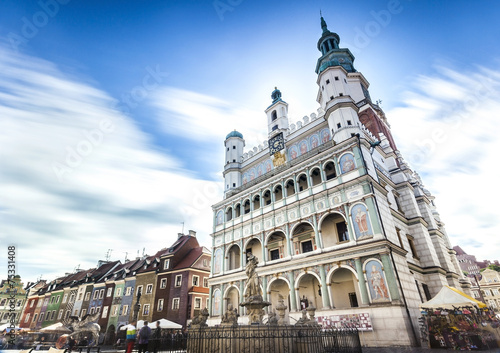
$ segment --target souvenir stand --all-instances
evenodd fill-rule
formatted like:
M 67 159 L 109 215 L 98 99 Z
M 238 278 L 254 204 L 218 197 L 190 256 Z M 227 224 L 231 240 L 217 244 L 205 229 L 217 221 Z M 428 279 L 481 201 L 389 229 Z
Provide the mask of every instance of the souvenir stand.
M 437 295 L 430 300 L 420 305 L 422 317 L 420 320 L 423 335 L 428 334 L 428 342 L 431 348 L 435 348 L 463 350 L 485 350 L 499 348 L 500 333 L 499 322 L 494 313 L 490 311 L 484 303 L 478 301 L 453 287 L 445 286 L 441 290 Z

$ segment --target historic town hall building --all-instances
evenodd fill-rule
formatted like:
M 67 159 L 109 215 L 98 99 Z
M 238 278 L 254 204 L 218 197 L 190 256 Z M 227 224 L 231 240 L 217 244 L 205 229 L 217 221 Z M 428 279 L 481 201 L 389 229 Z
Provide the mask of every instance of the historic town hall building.
M 316 66 L 318 90 L 318 114 L 312 114 L 292 125 L 288 119 L 288 105 L 277 88 L 273 91 L 271 104 L 266 110 L 269 140 L 245 152 L 245 142 L 242 134 L 236 131 L 229 133 L 225 141 L 224 199 L 213 206 L 214 218 L 210 288 L 210 325 L 218 324 L 229 304 L 236 308 L 244 299 L 246 258 L 251 253 L 259 259 L 258 269 L 265 300 L 276 306 L 280 295 L 284 297 L 291 325 L 301 316 L 300 309 L 315 305 L 317 320 L 325 326 L 337 326 L 344 322 L 356 324 L 363 331 L 362 340 L 369 345 L 414 345 L 419 338 L 419 304 L 434 295 L 446 284 L 470 293 L 469 284 L 463 276 L 434 203 L 434 197 L 424 187 L 417 173 L 410 169 L 399 152 L 384 113 L 371 99 L 366 78 L 353 67 L 354 57 L 348 49 L 339 47 L 340 37 L 329 30 L 321 17 L 322 35 L 317 44 L 321 55 Z M 246 320 L 244 311 L 240 308 L 240 323 Z

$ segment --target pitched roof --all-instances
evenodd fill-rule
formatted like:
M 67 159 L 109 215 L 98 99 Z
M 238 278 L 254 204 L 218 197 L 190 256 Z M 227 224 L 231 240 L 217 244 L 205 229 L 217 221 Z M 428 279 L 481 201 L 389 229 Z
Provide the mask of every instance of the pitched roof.
M 198 247 L 190 250 L 188 254 L 175 266 L 174 270 L 180 269 L 192 267 L 192 266 L 196 261 L 203 253 L 203 247 Z

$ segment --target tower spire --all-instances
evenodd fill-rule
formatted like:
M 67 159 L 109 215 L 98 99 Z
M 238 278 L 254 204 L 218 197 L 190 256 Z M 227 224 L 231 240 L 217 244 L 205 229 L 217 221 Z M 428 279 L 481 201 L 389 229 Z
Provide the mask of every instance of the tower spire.
M 321 10 L 320 9 L 321 21 L 321 26 L 323 30 L 323 34 L 328 33 L 329 33 L 329 31 L 327 27 L 326 21 L 324 19 L 321 14 Z

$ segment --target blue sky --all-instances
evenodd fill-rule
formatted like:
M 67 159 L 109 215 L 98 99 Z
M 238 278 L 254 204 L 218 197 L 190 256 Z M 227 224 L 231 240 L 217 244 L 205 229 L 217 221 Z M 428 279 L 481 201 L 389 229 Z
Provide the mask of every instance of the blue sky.
M 315 46 L 321 34 L 319 15 L 320 8 L 330 30 L 339 34 L 341 47 L 347 46 L 356 57 L 355 66 L 369 80 L 372 99 L 381 101 L 401 152 L 422 176 L 425 185 L 437 198 L 436 202 L 453 244 L 458 244 L 479 258 L 497 259 L 500 252 L 498 214 L 494 200 L 500 197 L 498 189 L 488 183 L 495 178 L 498 142 L 496 135 L 500 75 L 497 20 L 500 7 L 495 1 L 350 1 L 273 2 L 240 0 L 202 1 L 4 1 L 0 13 L 0 190 L 2 197 L 0 212 L 2 244 L 11 243 L 18 247 L 18 272 L 29 281 L 41 275 L 49 280 L 78 266 L 88 269 L 111 248 L 111 259 L 131 258 L 143 252 L 150 254 L 172 243 L 182 228 L 197 230 L 200 243 L 209 247 L 212 223 L 211 206 L 222 197 L 221 180 L 224 135 L 235 128 L 245 135 L 247 149 L 267 139 L 264 109 L 270 104 L 270 92 L 278 85 L 290 107 L 290 117 L 293 122 L 318 109 L 315 67 L 319 52 Z M 7 273 L 5 261 L 0 263 L 0 273 Z M 86 155 L 80 158 L 73 155 L 78 148 Z

